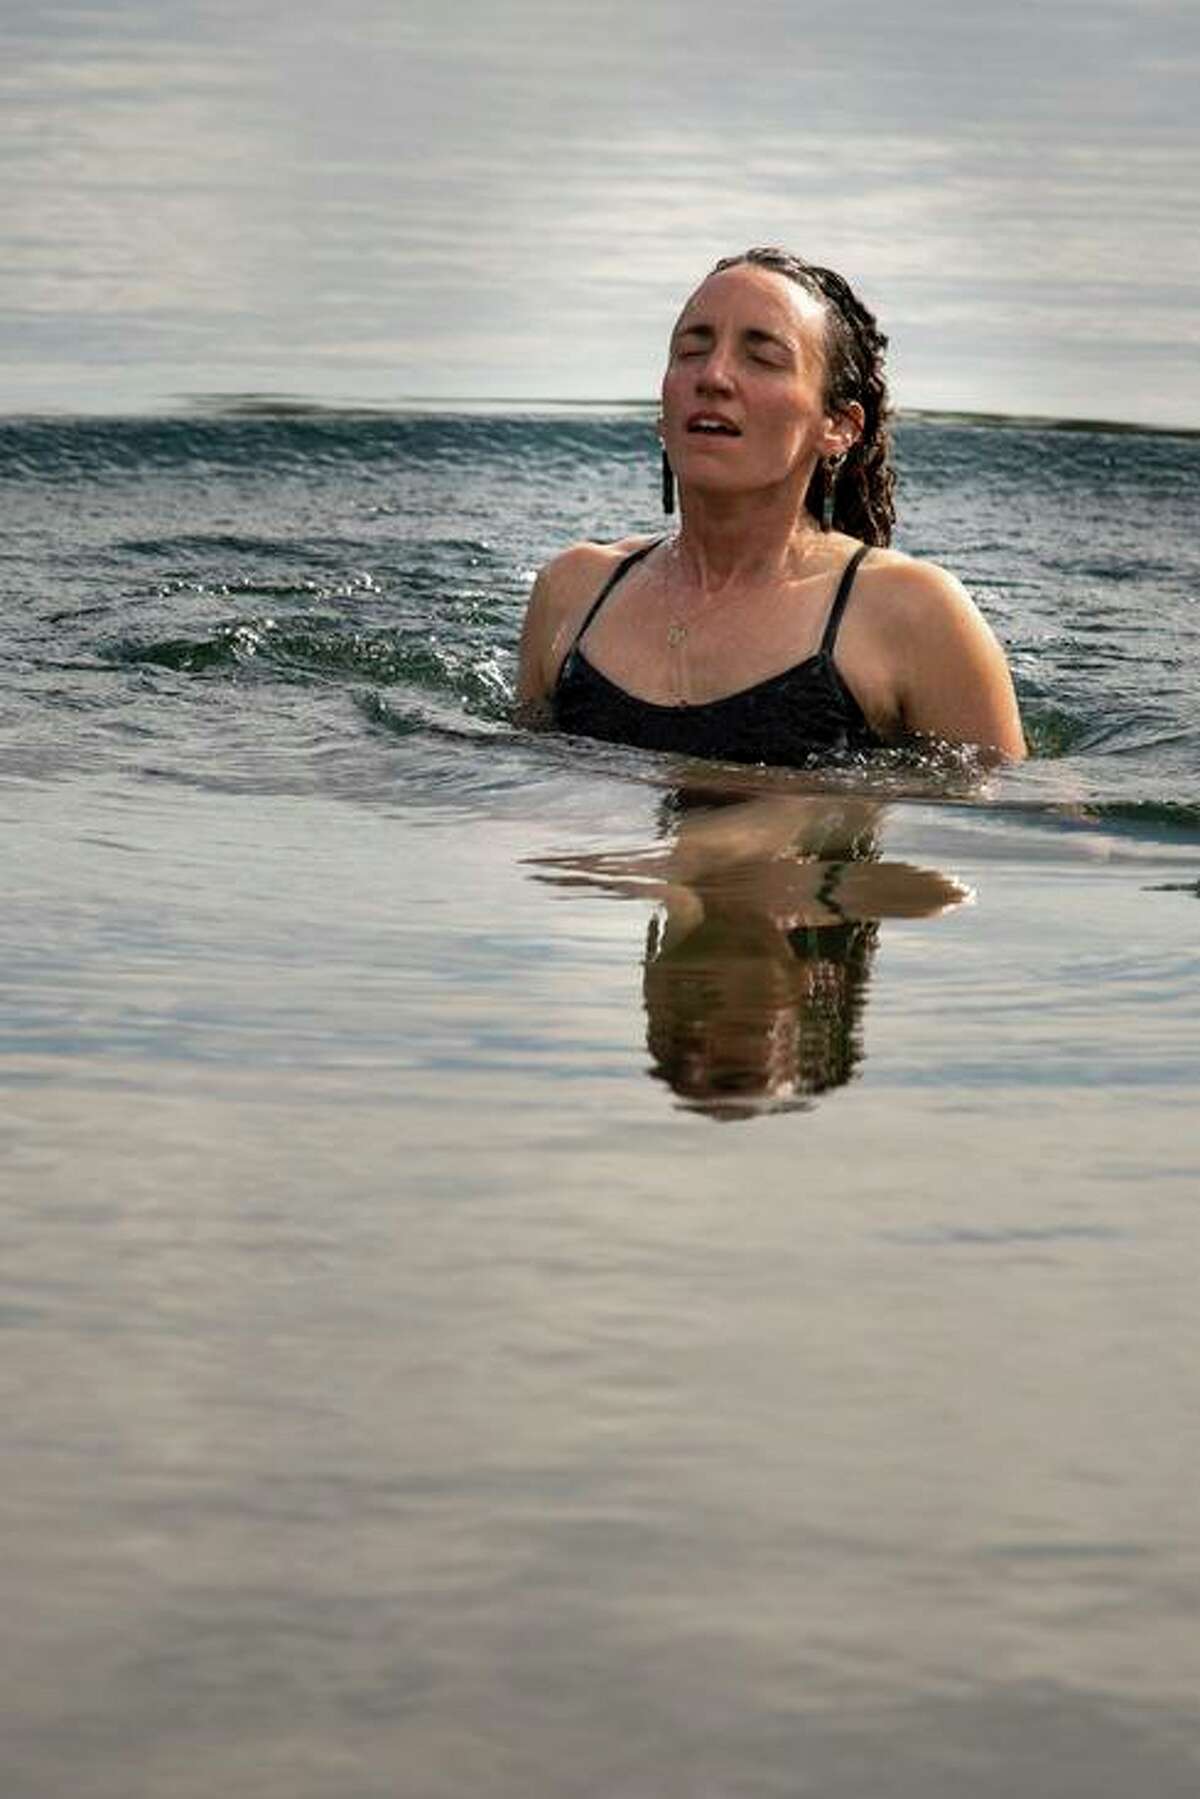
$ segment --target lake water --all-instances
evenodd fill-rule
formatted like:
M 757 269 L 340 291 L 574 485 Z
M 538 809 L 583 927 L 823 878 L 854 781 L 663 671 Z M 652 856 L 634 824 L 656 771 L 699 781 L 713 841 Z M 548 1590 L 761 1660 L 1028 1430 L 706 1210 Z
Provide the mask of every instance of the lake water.
M 516 731 L 507 719 L 515 638 L 534 565 L 570 538 L 655 526 L 650 412 L 344 413 L 248 402 L 177 416 L 0 422 L 0 806 L 7 849 L 0 1054 L 7 1562 L 2 1731 L 6 1797 L 275 1799 L 755 1796 L 1190 1799 L 1200 1782 L 1196 1075 L 1200 1072 L 1197 438 L 924 418 L 900 426 L 902 544 L 964 577 L 1011 652 L 1035 758 L 1000 777 L 887 763 L 806 774 L 741 773 Z

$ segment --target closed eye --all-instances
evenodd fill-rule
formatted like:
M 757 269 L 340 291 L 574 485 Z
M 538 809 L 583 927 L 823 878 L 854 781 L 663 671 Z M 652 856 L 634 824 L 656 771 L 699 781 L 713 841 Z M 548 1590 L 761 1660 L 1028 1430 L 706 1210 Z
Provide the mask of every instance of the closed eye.
M 765 332 L 749 331 L 746 335 L 746 346 L 753 360 L 775 367 L 783 368 L 789 365 L 792 359 L 792 352 L 789 346 L 779 339 Z

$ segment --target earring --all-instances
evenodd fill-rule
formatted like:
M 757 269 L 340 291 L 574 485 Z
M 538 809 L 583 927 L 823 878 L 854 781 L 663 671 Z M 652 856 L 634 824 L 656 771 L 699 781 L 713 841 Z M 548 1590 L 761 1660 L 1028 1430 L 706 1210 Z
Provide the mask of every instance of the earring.
M 832 455 L 824 459 L 822 466 L 823 474 L 823 491 L 821 528 L 824 533 L 831 532 L 833 525 L 837 481 L 845 458 L 845 453 Z
M 665 514 L 672 515 L 675 511 L 675 485 L 674 474 L 664 448 L 661 457 L 661 493 L 662 509 Z

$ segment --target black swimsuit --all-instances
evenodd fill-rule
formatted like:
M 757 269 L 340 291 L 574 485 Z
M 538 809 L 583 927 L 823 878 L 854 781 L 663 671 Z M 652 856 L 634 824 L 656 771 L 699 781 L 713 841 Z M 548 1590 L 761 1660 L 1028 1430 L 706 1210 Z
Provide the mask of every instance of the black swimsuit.
M 657 539 L 622 559 L 591 606 L 561 666 L 552 696 L 555 721 L 564 732 L 658 751 L 737 762 L 798 766 L 882 746 L 835 666 L 833 654 L 838 628 L 866 545 L 855 551 L 843 572 L 818 651 L 793 667 L 728 696 L 698 704 L 664 705 L 632 695 L 597 670 L 578 646 L 601 606 L 623 576 L 663 540 Z

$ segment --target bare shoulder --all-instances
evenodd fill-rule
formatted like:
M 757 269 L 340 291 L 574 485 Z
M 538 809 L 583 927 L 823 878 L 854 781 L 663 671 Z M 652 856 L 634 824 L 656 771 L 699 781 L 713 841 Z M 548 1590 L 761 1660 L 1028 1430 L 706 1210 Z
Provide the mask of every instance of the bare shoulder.
M 909 730 L 995 750 L 1013 760 L 1024 754 L 1024 744 L 1007 659 L 991 627 L 959 579 L 945 568 L 890 549 L 874 548 L 862 566 L 859 579 L 862 627 L 870 636 L 891 691 L 894 713 Z
M 861 567 L 857 585 L 860 603 L 871 627 L 907 648 L 910 658 L 919 663 L 932 652 L 945 651 L 957 643 L 965 648 L 973 645 L 977 654 L 1004 657 L 993 631 L 962 582 L 944 567 L 889 548 L 875 547 Z
M 919 559 L 892 548 L 872 547 L 859 573 L 858 583 L 864 597 L 877 604 L 886 604 L 906 627 L 920 628 L 923 622 L 936 624 L 958 616 L 983 618 L 961 581 L 949 571 L 937 564 Z
M 651 536 L 629 536 L 611 543 L 579 542 L 559 553 L 539 571 L 530 595 L 521 640 L 518 696 L 523 703 L 549 693 L 565 653 L 587 610 L 615 568 L 626 557 L 655 541 Z
M 628 536 L 611 543 L 580 541 L 559 553 L 539 571 L 531 598 L 538 597 L 546 606 L 570 609 L 574 603 L 586 603 L 621 560 L 654 541 L 650 536 Z

